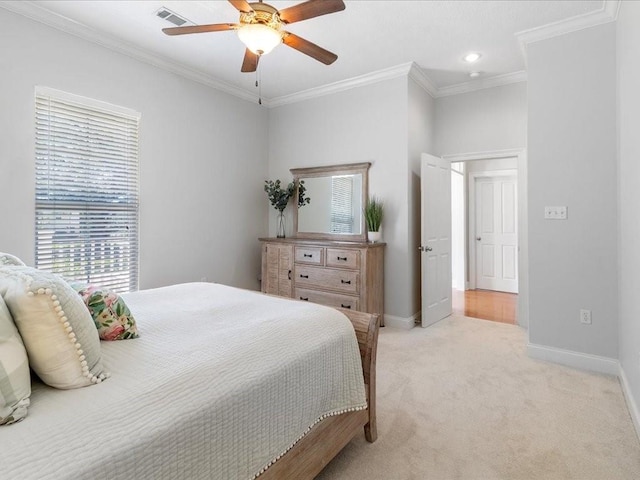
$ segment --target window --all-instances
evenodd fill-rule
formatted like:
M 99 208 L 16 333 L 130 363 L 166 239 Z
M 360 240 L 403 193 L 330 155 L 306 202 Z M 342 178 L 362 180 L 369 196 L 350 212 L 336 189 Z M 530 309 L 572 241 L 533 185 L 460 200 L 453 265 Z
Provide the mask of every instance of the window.
M 68 280 L 97 284 L 123 293 L 138 288 L 138 133 L 140 115 L 130 110 L 58 91 L 37 86 L 35 103 L 36 123 L 35 151 L 36 173 L 35 229 L 36 233 L 36 267 L 60 274 Z
M 353 233 L 353 215 L 352 208 L 353 186 L 353 176 L 332 176 L 332 183 L 331 220 L 331 233 Z

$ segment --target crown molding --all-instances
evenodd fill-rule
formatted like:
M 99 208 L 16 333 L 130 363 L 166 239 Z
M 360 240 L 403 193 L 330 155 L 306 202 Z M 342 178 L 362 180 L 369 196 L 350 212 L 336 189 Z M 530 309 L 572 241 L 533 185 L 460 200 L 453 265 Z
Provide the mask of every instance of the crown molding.
M 258 102 L 258 97 L 245 90 L 220 80 L 214 79 L 205 74 L 168 60 L 103 33 L 98 32 L 80 23 L 51 11 L 30 1 L 12 1 L 0 1 L 0 7 L 67 33 L 84 39 L 135 59 L 216 89 L 247 101 Z
M 515 33 L 526 60 L 526 48 L 528 44 L 539 41 L 574 32 L 595 26 L 615 21 L 617 18 L 621 0 L 603 0 L 603 6 L 598 10 L 594 11 L 538 27 Z
M 258 102 L 258 97 L 253 93 L 180 64 L 173 62 L 106 34 L 98 32 L 80 23 L 51 11 L 31 1 L 8 0 L 0 2 L 0 7 L 125 55 L 140 61 L 157 67 L 247 101 Z M 348 79 L 286 95 L 269 99 L 263 98 L 263 105 L 270 108 L 323 96 L 356 88 L 407 75 L 434 98 L 449 96 L 526 81 L 528 76 L 525 71 L 514 72 L 438 88 L 417 64 L 410 62 Z M 603 6 L 599 10 L 535 28 L 515 33 L 526 61 L 526 46 L 531 43 L 617 20 L 622 0 L 603 0 Z
M 516 72 L 493 76 L 453 85 L 440 88 L 435 96 L 437 98 L 460 94 L 485 89 L 516 83 L 525 82 L 527 81 L 527 72 L 523 71 Z
M 420 67 L 414 62 L 410 62 L 359 76 L 287 95 L 273 98 L 263 103 L 270 108 L 306 100 L 372 84 L 391 79 L 406 76 L 412 79 L 430 95 L 435 98 L 437 95 L 438 89 Z
M 620 9 L 621 8 L 622 0 L 604 0 L 604 4 L 603 9 L 611 16 L 614 21 L 617 20 Z
M 57 13 L 51 11 L 31 1 L 8 0 L 0 2 L 0 7 L 67 33 L 84 39 L 135 59 L 168 71 L 242 99 L 253 102 L 259 101 L 257 96 L 243 89 L 211 77 L 188 67 L 168 60 L 111 36 L 97 31 Z M 273 107 L 317 97 L 371 84 L 390 79 L 409 75 L 413 68 L 412 78 L 432 95 L 436 89 L 426 75 L 413 62 L 392 67 L 334 83 L 271 99 L 263 98 L 261 103 L 266 107 Z
M 409 75 L 409 73 L 414 63 L 412 62 L 380 70 L 348 79 L 305 90 L 291 94 L 273 98 L 264 103 L 269 107 L 275 107 L 323 96 L 352 89 L 358 87 L 372 84 L 391 79 Z
M 314 98 L 359 87 L 402 76 L 407 76 L 412 79 L 432 97 L 436 98 L 470 92 L 505 85 L 527 81 L 527 73 L 522 71 L 494 76 L 441 88 L 437 88 L 429 78 L 416 63 L 411 62 L 349 79 L 287 95 L 273 98 L 267 101 L 263 100 L 263 104 L 271 108 Z
M 511 149 L 507 149 L 491 151 L 461 153 L 442 155 L 442 158 L 451 162 L 456 162 L 476 160 L 496 159 L 518 157 L 524 155 L 525 149 L 523 148 L 515 148 Z
M 436 98 L 438 91 L 438 89 L 430 79 L 426 73 L 415 63 L 412 63 L 409 72 L 409 78 L 413 79 L 416 83 L 424 89 L 431 97 Z

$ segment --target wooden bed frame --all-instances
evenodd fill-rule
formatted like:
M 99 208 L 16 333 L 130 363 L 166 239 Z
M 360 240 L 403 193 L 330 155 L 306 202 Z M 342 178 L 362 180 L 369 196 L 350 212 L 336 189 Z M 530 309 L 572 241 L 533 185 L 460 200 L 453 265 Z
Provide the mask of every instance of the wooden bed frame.
M 376 415 L 376 361 L 379 325 L 380 321 L 378 315 L 342 309 L 338 309 L 348 317 L 353 325 L 359 345 L 368 405 L 368 409 L 329 417 L 320 422 L 290 450 L 258 477 L 258 480 L 272 480 L 288 478 L 299 480 L 312 480 L 342 449 L 348 442 L 364 428 L 365 437 L 368 442 L 374 442 L 377 438 Z

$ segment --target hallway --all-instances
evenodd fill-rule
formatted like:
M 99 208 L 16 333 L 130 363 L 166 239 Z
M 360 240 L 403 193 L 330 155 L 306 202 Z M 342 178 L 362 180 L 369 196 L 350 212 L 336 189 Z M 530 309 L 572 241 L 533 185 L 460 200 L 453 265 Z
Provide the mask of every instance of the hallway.
M 465 291 L 453 289 L 452 293 L 453 313 L 470 317 L 510 324 L 516 324 L 517 298 L 517 294 L 485 290 L 467 290 Z

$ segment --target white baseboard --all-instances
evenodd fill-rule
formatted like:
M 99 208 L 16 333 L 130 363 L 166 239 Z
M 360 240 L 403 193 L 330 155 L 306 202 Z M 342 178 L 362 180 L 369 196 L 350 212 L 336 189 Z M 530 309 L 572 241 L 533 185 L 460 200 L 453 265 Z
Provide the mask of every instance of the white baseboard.
M 527 352 L 529 357 L 552 362 L 572 367 L 595 372 L 600 373 L 618 376 L 620 371 L 620 365 L 618 360 L 610 358 L 593 355 L 551 347 L 528 343 L 527 348 Z
M 619 372 L 618 374 L 620 381 L 625 400 L 631 417 L 633 422 L 636 434 L 640 441 L 640 413 L 636 402 L 631 391 L 625 372 L 621 365 L 619 365 Z
M 416 320 L 421 318 L 421 311 L 410 317 L 400 317 L 387 314 L 384 315 L 384 322 L 385 326 L 386 326 L 408 330 L 415 327 L 416 323 Z
M 617 376 L 619 379 L 628 410 L 632 419 L 635 431 L 638 438 L 640 441 L 640 411 L 631 391 L 626 375 L 622 366 L 618 360 L 611 358 L 587 354 L 545 346 L 533 344 L 528 344 L 527 349 L 529 357 L 544 360 L 585 370 Z

